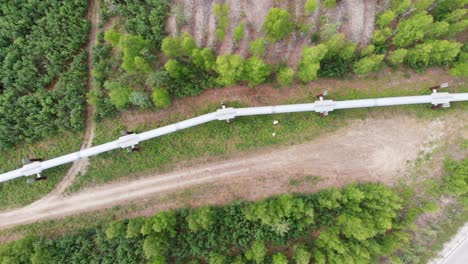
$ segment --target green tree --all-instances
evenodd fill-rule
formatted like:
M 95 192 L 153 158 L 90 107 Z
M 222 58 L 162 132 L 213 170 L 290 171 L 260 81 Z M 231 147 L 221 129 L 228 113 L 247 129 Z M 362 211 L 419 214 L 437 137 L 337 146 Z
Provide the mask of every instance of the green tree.
M 141 234 L 141 230 L 145 221 L 145 219 L 141 217 L 140 217 L 129 220 L 127 225 L 126 236 L 127 239 L 136 238 Z
M 237 44 L 243 37 L 244 39 L 244 32 L 245 24 L 246 23 L 242 22 L 240 24 L 233 29 L 233 39 L 235 44 Z
M 457 42 L 444 40 L 435 40 L 430 42 L 432 45 L 430 60 L 431 64 L 440 65 L 449 64 L 454 61 L 457 57 L 463 44 Z
M 211 253 L 209 257 L 209 259 L 208 263 L 211 264 L 223 264 L 227 263 L 226 257 L 220 254 L 216 253 Z
M 208 230 L 214 223 L 215 218 L 214 213 L 214 211 L 208 206 L 204 206 L 193 210 L 191 210 L 191 211 L 187 218 L 188 225 L 190 230 L 194 232 L 197 232 L 201 230 Z
M 414 7 L 419 11 L 423 11 L 427 9 L 433 4 L 435 0 L 419 0 L 414 3 Z
M 300 198 L 295 198 L 290 195 L 282 195 L 277 198 L 264 201 L 249 205 L 244 210 L 245 218 L 252 221 L 259 221 L 264 225 L 268 226 L 276 233 L 282 235 L 288 232 L 292 225 L 295 229 L 303 230 L 312 224 L 314 213 L 312 207 L 308 206 L 304 200 Z
M 426 11 L 416 14 L 405 20 L 404 20 L 398 24 L 395 35 L 393 39 L 393 43 L 399 47 L 407 47 L 415 42 L 423 39 L 425 35 L 430 29 L 432 25 L 433 20 L 432 16 L 428 15 Z
M 196 66 L 205 71 L 212 71 L 215 65 L 215 57 L 211 48 L 202 48 L 204 49 L 197 48 L 192 51 L 192 61 Z
M 279 8 L 271 8 L 268 13 L 265 20 L 264 25 L 265 32 L 268 37 L 274 41 L 280 40 L 290 35 L 294 29 L 294 25 L 293 20 L 290 15 L 286 10 Z
M 117 47 L 119 44 L 122 34 L 113 29 L 111 29 L 105 32 L 104 39 L 110 43 L 113 47 Z
M 264 242 L 258 240 L 253 243 L 251 248 L 246 251 L 245 255 L 247 259 L 252 261 L 258 264 L 263 262 L 267 252 L 267 249 Z
M 365 47 L 361 50 L 361 56 L 363 57 L 371 55 L 375 50 L 375 46 L 373 45 L 369 45 Z
M 114 88 L 110 91 L 109 95 L 110 101 L 115 107 L 119 109 L 123 109 L 127 107 L 130 101 L 129 100 L 130 94 L 132 93 L 132 89 L 128 86 L 124 85 L 120 85 L 120 86 Z
M 164 54 L 168 57 L 173 59 L 186 58 L 191 56 L 194 49 L 198 48 L 197 47 L 195 40 L 190 34 L 186 33 L 179 37 L 167 37 L 163 39 L 161 48 Z
M 151 264 L 167 264 L 168 262 L 167 263 L 167 258 L 164 256 L 158 255 L 154 257 L 153 258 L 151 262 Z
M 304 47 L 303 50 L 302 57 L 299 63 L 298 70 L 298 76 L 301 81 L 305 83 L 313 80 L 317 79 L 317 73 L 320 68 L 320 62 L 324 57 L 329 49 L 323 44 L 321 44 L 313 47 Z
M 305 13 L 308 15 L 315 11 L 317 7 L 317 0 L 307 0 L 305 4 Z
M 244 70 L 244 60 L 238 55 L 225 54 L 227 55 L 222 55 L 217 57 L 216 62 L 216 71 L 219 75 L 217 80 L 220 85 L 226 86 L 235 84 L 242 79 Z
M 442 22 L 437 22 L 433 23 L 431 27 L 427 33 L 427 37 L 431 38 L 435 38 L 440 37 L 447 34 L 450 24 L 444 21 L 440 21 Z
M 415 47 L 409 50 L 408 51 L 407 57 L 406 59 L 409 66 L 416 69 L 420 69 L 426 67 L 430 62 L 430 58 L 433 46 L 431 43 L 424 43 L 422 44 L 416 45 Z
M 293 69 L 290 67 L 285 67 L 281 69 L 280 69 L 277 74 L 277 82 L 282 86 L 287 86 L 291 85 L 294 79 L 295 74 L 294 69 Z
M 288 260 L 286 256 L 283 253 L 277 252 L 272 255 L 272 263 L 275 264 L 288 264 Z
M 309 264 L 312 254 L 306 249 L 305 245 L 299 245 L 295 247 L 294 254 L 293 258 L 296 264 Z
M 380 29 L 387 27 L 394 19 L 395 19 L 396 15 L 392 10 L 388 10 L 386 11 L 380 15 L 379 16 L 376 23 Z
M 406 12 L 411 5 L 412 4 L 411 0 L 395 0 L 391 1 L 391 9 L 394 10 L 397 15 L 400 15 Z
M 389 60 L 390 64 L 394 65 L 394 66 L 402 64 L 404 62 L 407 55 L 408 51 L 407 49 L 396 49 L 398 50 L 394 50 L 389 56 Z
M 249 52 L 254 56 L 261 57 L 263 57 L 265 53 L 266 49 L 266 42 L 264 38 L 259 38 L 255 40 L 250 42 Z
M 374 54 L 367 57 L 365 57 L 355 63 L 354 62 L 353 68 L 354 72 L 360 74 L 367 74 L 373 71 L 374 71 L 378 70 L 385 56 L 386 55 L 376 55 Z
M 186 65 L 188 64 L 184 64 L 174 59 L 169 59 L 164 66 L 164 70 L 165 69 L 169 75 L 169 76 L 175 79 L 183 79 L 192 74 L 192 73 L 191 69 Z
M 372 41 L 374 44 L 379 45 L 385 44 L 389 36 L 391 35 L 392 31 L 389 27 L 387 27 L 380 30 L 375 30 L 373 34 Z
M 115 221 L 111 223 L 110 223 L 105 232 L 108 239 L 120 238 L 125 237 L 126 232 L 127 228 L 126 223 L 122 221 Z
M 459 59 L 457 63 L 455 63 L 453 68 L 451 69 L 450 70 L 450 74 L 455 76 L 464 77 L 468 77 L 468 53 L 466 52 L 461 52 L 459 56 Z
M 151 259 L 154 257 L 159 256 L 163 256 L 166 254 L 168 247 L 168 243 L 164 236 L 160 235 L 150 235 L 145 238 L 143 245 L 143 252 L 147 259 Z
M 443 20 L 450 23 L 454 23 L 458 22 L 464 18 L 468 12 L 468 10 L 464 8 L 460 8 L 460 9 L 453 10 L 453 11 L 449 13 L 444 16 Z
M 141 36 L 127 35 L 123 35 L 120 39 L 120 43 L 119 45 L 122 50 L 124 55 L 123 57 L 122 68 L 128 72 L 134 72 L 138 69 L 143 69 L 146 73 L 149 69 L 148 62 L 145 61 L 145 53 L 148 53 L 150 42 Z
M 271 67 L 268 65 L 261 59 L 257 57 L 253 56 L 246 60 L 244 68 L 245 74 L 244 73 L 245 78 L 248 82 L 249 87 L 254 87 L 264 82 L 271 73 Z
M 171 99 L 169 94 L 167 90 L 162 88 L 156 88 L 152 93 L 152 94 L 151 98 L 155 107 L 164 109 L 170 107 L 171 103 Z

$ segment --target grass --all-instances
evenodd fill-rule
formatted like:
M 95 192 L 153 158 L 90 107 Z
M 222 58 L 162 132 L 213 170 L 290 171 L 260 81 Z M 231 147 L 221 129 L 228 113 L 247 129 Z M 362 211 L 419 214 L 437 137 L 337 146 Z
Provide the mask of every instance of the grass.
M 4 172 L 21 167 L 21 159 L 28 156 L 47 159 L 66 154 L 72 151 L 79 149 L 82 139 L 79 133 L 62 132 L 53 138 L 41 141 L 37 143 L 29 144 L 25 144 L 0 152 L 0 172 Z M 50 178 L 46 181 L 42 181 L 31 184 L 26 184 L 26 178 L 22 177 L 11 181 L 5 182 L 0 184 L 0 209 L 5 209 L 28 204 L 50 192 L 63 177 L 70 165 L 67 165 L 48 170 L 44 173 Z
M 432 111 L 428 105 L 417 105 L 368 109 L 356 109 L 335 111 L 325 118 L 320 117 L 314 113 L 302 113 L 282 114 L 236 118 L 230 125 L 223 122 L 212 122 L 140 143 L 142 151 L 130 154 L 125 151 L 115 151 L 103 154 L 92 158 L 90 166 L 86 173 L 77 179 L 67 192 L 74 192 L 87 187 L 103 184 L 124 178 L 135 178 L 143 174 L 154 172 L 163 172 L 178 166 L 187 166 L 211 157 L 223 158 L 236 153 L 273 146 L 282 146 L 296 144 L 310 140 L 324 133 L 331 132 L 346 125 L 349 120 L 358 119 L 365 119 L 371 113 L 377 115 L 402 112 L 409 113 L 421 118 L 434 118 L 468 109 L 466 103 L 459 103 L 441 111 Z M 336 100 L 422 94 L 427 93 L 426 89 L 408 91 L 406 90 L 390 89 L 383 91 L 376 88 L 365 91 L 361 91 L 349 89 L 330 93 L 330 97 Z M 119 138 L 119 133 L 125 126 L 121 120 L 115 119 L 98 124 L 94 143 L 99 144 Z M 167 120 L 139 127 L 135 131 L 140 132 L 182 120 L 189 117 L 175 115 Z M 218 105 L 208 105 L 194 112 L 194 116 L 214 111 Z M 312 95 L 301 100 L 289 101 L 283 103 L 293 103 L 310 102 L 315 100 Z M 244 105 L 240 102 L 230 102 L 231 106 L 238 107 Z M 460 92 L 468 89 L 459 87 L 454 90 Z M 279 120 L 279 125 L 273 125 L 272 120 Z M 272 133 L 277 134 L 273 138 Z

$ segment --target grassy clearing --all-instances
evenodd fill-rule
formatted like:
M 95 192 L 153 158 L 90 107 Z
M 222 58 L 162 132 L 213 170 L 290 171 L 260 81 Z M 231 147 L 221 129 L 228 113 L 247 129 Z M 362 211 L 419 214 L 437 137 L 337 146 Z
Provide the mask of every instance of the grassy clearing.
M 66 154 L 71 151 L 79 149 L 82 138 L 80 133 L 63 132 L 52 138 L 36 143 L 30 144 L 26 144 L 4 151 L 0 153 L 0 172 L 4 172 L 21 167 L 21 158 L 28 157 L 39 157 L 47 159 Z M 50 178 L 46 181 L 41 181 L 34 184 L 26 184 L 26 178 L 21 178 L 0 184 L 0 209 L 10 208 L 27 204 L 41 197 L 51 191 L 62 178 L 70 166 L 68 165 L 48 170 L 45 174 Z
M 346 125 L 349 120 L 366 118 L 371 113 L 376 115 L 403 112 L 415 115 L 421 118 L 434 118 L 439 116 L 453 114 L 467 109 L 467 103 L 459 103 L 448 109 L 437 111 L 432 111 L 428 105 L 419 105 L 372 109 L 357 109 L 336 111 L 331 113 L 327 118 L 322 118 L 314 113 L 298 113 L 236 118 L 231 125 L 221 122 L 214 122 L 185 130 L 141 143 L 142 152 L 129 154 L 124 151 L 114 151 L 93 158 L 89 169 L 86 174 L 78 178 L 68 191 L 73 192 L 86 187 L 102 184 L 126 177 L 134 178 L 141 174 L 156 171 L 161 172 L 171 169 L 177 164 L 186 166 L 192 164 L 196 161 L 202 161 L 209 157 L 223 158 L 235 153 L 272 146 L 281 146 L 295 144 L 310 140 L 324 133 L 333 131 Z M 362 91 L 347 89 L 330 93 L 330 98 L 337 100 L 389 96 L 427 94 L 427 89 L 388 89 L 383 91 L 378 88 Z M 118 138 L 120 130 L 126 127 L 120 119 L 100 123 L 97 128 L 95 143 L 99 144 Z M 162 122 L 157 122 L 138 127 L 135 131 L 140 132 L 182 120 L 189 117 L 177 115 Z M 219 105 L 211 104 L 194 112 L 194 116 L 215 110 Z M 315 101 L 315 97 L 311 96 L 297 100 L 289 100 L 281 103 L 298 103 Z M 464 87 L 452 87 L 453 91 L 459 92 L 468 90 Z M 230 105 L 237 107 L 246 105 L 242 102 L 231 102 Z M 280 120 L 279 125 L 273 125 L 272 120 Z M 276 132 L 276 136 L 271 135 Z

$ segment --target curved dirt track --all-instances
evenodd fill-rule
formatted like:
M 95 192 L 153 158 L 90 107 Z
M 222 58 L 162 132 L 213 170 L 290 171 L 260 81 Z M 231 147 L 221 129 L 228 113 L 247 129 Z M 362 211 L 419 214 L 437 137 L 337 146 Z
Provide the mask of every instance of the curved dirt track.
M 58 218 L 77 213 L 107 208 L 120 203 L 130 202 L 149 197 L 159 193 L 170 192 L 207 183 L 227 183 L 231 181 L 253 180 L 263 178 L 272 180 L 276 177 L 287 177 L 294 174 L 317 175 L 324 179 L 321 186 L 338 186 L 355 181 L 378 181 L 390 184 L 405 173 L 409 161 L 415 160 L 422 151 L 430 151 L 430 143 L 453 136 L 460 137 L 467 137 L 466 123 L 468 114 L 462 113 L 457 116 L 458 122 L 454 122 L 454 117 L 437 119 L 430 121 L 419 121 L 411 117 L 397 116 L 386 118 L 375 118 L 362 121 L 354 121 L 349 127 L 341 129 L 334 133 L 303 144 L 281 148 L 274 151 L 244 155 L 220 162 L 210 163 L 165 174 L 155 175 L 129 182 L 121 182 L 83 191 L 67 197 L 58 196 L 50 197 L 47 201 L 37 202 L 26 207 L 0 213 L 0 229 L 47 219 Z

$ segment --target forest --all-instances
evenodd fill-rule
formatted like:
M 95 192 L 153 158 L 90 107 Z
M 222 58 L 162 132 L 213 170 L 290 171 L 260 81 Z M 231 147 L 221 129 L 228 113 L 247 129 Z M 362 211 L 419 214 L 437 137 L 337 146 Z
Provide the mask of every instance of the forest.
M 297 65 L 289 67 L 282 64 L 270 65 L 264 61 L 265 49 L 281 40 L 288 39 L 295 31 L 304 32 L 304 25 L 286 9 L 274 7 L 269 10 L 262 28 L 265 36 L 250 42 L 249 55 L 245 57 L 235 54 L 216 54 L 213 47 L 200 47 L 189 33 L 179 31 L 187 18 L 180 6 L 173 6 L 169 11 L 175 15 L 179 35 L 165 37 L 164 30 L 151 30 L 159 23 L 163 23 L 169 9 L 167 2 L 162 0 L 148 1 L 133 2 L 114 1 L 111 7 L 119 11 L 113 13 L 107 12 L 107 17 L 119 15 L 119 22 L 102 34 L 95 51 L 99 58 L 95 64 L 95 77 L 100 84 L 90 94 L 90 102 L 97 107 L 97 120 L 130 108 L 143 109 L 167 108 L 173 98 L 199 95 L 206 88 L 229 86 L 239 84 L 255 87 L 263 83 L 270 83 L 276 87 L 289 86 L 294 83 L 306 84 L 319 78 L 341 78 L 353 74 L 364 76 L 380 71 L 384 67 L 411 69 L 420 72 L 430 67 L 447 67 L 454 76 L 468 76 L 467 45 L 457 41 L 457 35 L 468 27 L 467 11 L 464 0 L 420 1 L 392 0 L 387 8 L 379 12 L 376 18 L 376 25 L 371 42 L 367 46 L 359 47 L 338 30 L 324 27 L 310 36 L 310 44 L 303 47 L 301 58 Z M 228 4 L 215 4 L 213 9 L 216 19 L 216 39 L 221 42 L 228 32 L 230 8 Z M 304 14 L 335 8 L 337 1 L 326 1 L 320 4 L 315 0 L 308 0 L 305 5 Z M 234 46 L 244 37 L 246 23 L 241 23 L 232 30 Z M 137 6 L 141 12 L 137 16 L 128 16 Z M 141 6 L 158 5 L 159 9 L 145 9 Z M 157 18 L 150 21 L 146 17 Z M 110 55 L 118 53 L 117 57 Z
M 279 41 L 287 41 L 295 33 L 305 34 L 309 26 L 300 19 L 314 12 L 322 13 L 336 7 L 336 1 L 307 0 L 304 9 L 304 15 L 297 17 L 289 10 L 275 6 L 268 11 L 261 30 L 264 35 L 250 42 L 247 57 L 234 53 L 216 54 L 215 49 L 196 45 L 196 40 L 185 31 L 173 36 L 168 36 L 165 28 L 168 15 L 175 15 L 178 30 L 187 22 L 187 16 L 179 5 L 171 5 L 170 0 L 118 0 L 100 1 L 100 30 L 97 44 L 93 47 L 92 76 L 95 86 L 86 94 L 87 67 L 84 52 L 90 25 L 86 19 L 87 1 L 78 0 L 66 1 L 27 1 L 13 0 L 0 5 L 0 132 L 0 148 L 9 148 L 21 142 L 30 142 L 53 135 L 62 130 L 81 131 L 84 126 L 86 100 L 95 107 L 95 120 L 101 120 L 129 109 L 146 109 L 155 110 L 169 107 L 173 98 L 199 95 L 205 89 L 239 84 L 255 87 L 263 83 L 269 83 L 276 87 L 306 84 L 320 78 L 341 78 L 352 75 L 365 76 L 386 67 L 423 71 L 429 67 L 446 67 L 455 76 L 468 76 L 468 46 L 456 40 L 459 33 L 465 31 L 468 24 L 466 0 L 424 0 L 418 1 L 394 0 L 377 14 L 375 30 L 370 44 L 361 48 L 346 38 L 339 29 L 325 24 L 310 36 L 309 44 L 305 45 L 297 65 L 287 66 L 282 63 L 269 65 L 265 59 L 265 51 Z M 228 4 L 214 4 L 213 9 L 216 19 L 216 37 L 219 42 L 228 34 L 232 34 L 235 46 L 244 39 L 248 24 L 242 22 L 229 31 L 231 9 Z
M 141 217 L 115 221 L 102 226 L 91 227 L 58 237 L 27 237 L 8 244 L 0 245 L 0 257 L 4 263 L 207 263 L 213 264 L 230 263 L 374 263 L 379 259 L 386 259 L 394 263 L 409 262 L 404 253 L 409 246 L 412 233 L 416 227 L 413 221 L 423 213 L 438 210 L 436 203 L 429 201 L 413 204 L 422 189 L 418 191 L 393 188 L 377 183 L 350 184 L 340 189 L 326 189 L 313 194 L 287 194 L 254 202 L 239 201 L 223 206 L 205 206 L 187 209 L 162 211 L 151 217 Z M 468 160 L 456 161 L 449 159 L 446 163 L 447 175 L 430 188 L 431 192 L 456 198 L 465 206 L 468 198 Z
M 25 141 L 29 142 L 52 135 L 61 130 L 81 131 L 84 127 L 87 74 L 86 58 L 82 48 L 88 39 L 89 23 L 84 17 L 87 10 L 87 1 L 78 0 L 62 1 L 57 0 L 45 1 L 35 0 L 29 1 L 13 0 L 0 3 L 0 132 L 0 148 L 6 148 Z

